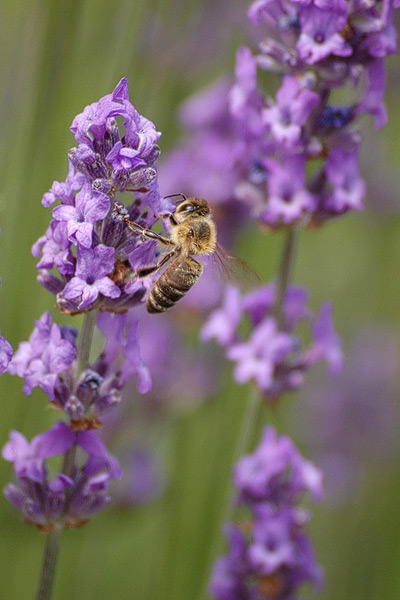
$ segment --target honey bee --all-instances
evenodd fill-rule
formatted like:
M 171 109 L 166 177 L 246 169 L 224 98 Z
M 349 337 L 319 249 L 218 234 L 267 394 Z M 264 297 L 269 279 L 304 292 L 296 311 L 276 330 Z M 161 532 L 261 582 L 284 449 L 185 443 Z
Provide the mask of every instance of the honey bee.
M 174 194 L 165 197 L 179 196 L 181 198 L 172 214 L 168 216 L 171 229 L 169 238 L 163 236 L 145 228 L 133 221 L 129 220 L 127 210 L 118 202 L 114 203 L 113 218 L 123 222 L 133 231 L 140 234 L 145 238 L 154 240 L 171 249 L 163 254 L 156 264 L 139 268 L 136 272 L 137 276 L 142 278 L 159 271 L 165 264 L 170 263 L 158 276 L 148 292 L 146 303 L 148 313 L 161 313 L 172 307 L 190 290 L 200 277 L 205 267 L 193 257 L 216 254 L 222 265 L 226 262 L 225 257 L 234 258 L 225 251 L 217 242 L 217 229 L 207 200 L 193 197 L 188 198 L 183 194 Z

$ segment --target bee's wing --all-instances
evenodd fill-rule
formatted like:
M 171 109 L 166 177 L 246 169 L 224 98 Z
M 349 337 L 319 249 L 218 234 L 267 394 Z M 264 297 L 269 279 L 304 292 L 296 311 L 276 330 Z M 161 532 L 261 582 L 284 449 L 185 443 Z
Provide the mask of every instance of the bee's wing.
M 254 269 L 245 261 L 233 255 L 220 244 L 218 242 L 215 250 L 211 257 L 213 267 L 222 279 L 238 287 L 243 291 L 250 290 L 258 286 L 262 283 L 260 278 Z

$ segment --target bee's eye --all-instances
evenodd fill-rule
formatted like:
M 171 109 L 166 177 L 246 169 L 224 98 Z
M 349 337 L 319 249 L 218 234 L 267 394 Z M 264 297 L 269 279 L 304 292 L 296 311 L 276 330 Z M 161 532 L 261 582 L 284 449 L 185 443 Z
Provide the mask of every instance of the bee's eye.
M 198 209 L 198 206 L 193 204 L 187 204 L 181 209 L 185 212 L 192 212 Z

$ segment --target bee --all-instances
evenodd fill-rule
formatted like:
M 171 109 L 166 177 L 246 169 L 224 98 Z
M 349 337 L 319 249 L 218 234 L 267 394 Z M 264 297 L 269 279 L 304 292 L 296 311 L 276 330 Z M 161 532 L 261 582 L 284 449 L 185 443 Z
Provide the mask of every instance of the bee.
M 157 272 L 168 263 L 167 267 L 161 272 L 152 285 L 147 295 L 146 308 L 149 313 L 161 313 L 172 307 L 191 289 L 201 276 L 204 266 L 193 257 L 216 254 L 224 269 L 225 256 L 229 255 L 217 242 L 217 229 L 207 200 L 193 197 L 188 198 L 183 194 L 173 194 L 165 197 L 179 196 L 181 198 L 172 214 L 168 216 L 171 229 L 169 238 L 163 236 L 143 227 L 130 219 L 128 213 L 121 203 L 115 202 L 113 212 L 114 219 L 124 222 L 133 231 L 140 234 L 145 238 L 155 240 L 170 249 L 164 253 L 156 264 L 139 268 L 136 272 L 137 276 L 141 278 Z

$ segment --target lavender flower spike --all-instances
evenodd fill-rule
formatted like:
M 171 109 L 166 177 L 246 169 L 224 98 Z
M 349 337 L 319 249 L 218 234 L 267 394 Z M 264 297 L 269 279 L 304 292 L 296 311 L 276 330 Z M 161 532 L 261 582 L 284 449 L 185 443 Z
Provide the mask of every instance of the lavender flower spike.
M 236 465 L 234 478 L 240 506 L 248 512 L 248 518 L 243 523 L 231 524 L 227 527 L 229 546 L 228 554 L 216 561 L 209 588 L 212 596 L 217 600 L 236 600 L 240 598 L 277 598 L 287 600 L 294 598 L 300 584 L 307 581 L 319 588 L 322 582 L 322 572 L 317 563 L 306 532 L 306 525 L 311 515 L 299 506 L 305 493 L 310 493 L 314 501 L 322 497 L 321 474 L 311 462 L 304 460 L 289 438 L 277 435 L 273 427 L 266 427 L 260 444 L 253 454 L 243 457 Z
M 10 433 L 10 439 L 3 448 L 2 457 L 13 463 L 17 479 L 18 485 L 10 484 L 5 487 L 5 494 L 9 501 L 23 514 L 25 521 L 36 525 L 39 529 L 47 531 L 57 526 L 75 527 L 83 524 L 103 507 L 110 499 L 107 493 L 109 478 L 119 478 L 121 474 L 118 464 L 107 452 L 105 446 L 93 431 L 75 433 L 64 422 L 59 422 L 48 431 L 37 436 L 29 443 L 21 433 L 14 431 Z M 61 472 L 52 477 L 45 460 L 52 457 L 65 454 L 75 444 L 87 454 L 87 460 L 69 476 Z
M 40 386 L 50 399 L 54 399 L 54 390 L 59 374 L 64 372 L 71 366 L 76 354 L 75 342 L 76 331 L 69 327 L 60 327 L 52 321 L 51 314 L 47 311 L 36 323 L 35 328 L 30 337 L 29 342 L 22 342 L 8 366 L 8 372 L 24 378 L 25 382 L 23 390 L 28 396 L 36 386 Z

